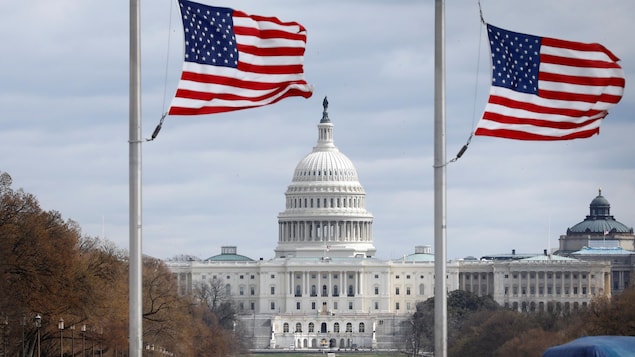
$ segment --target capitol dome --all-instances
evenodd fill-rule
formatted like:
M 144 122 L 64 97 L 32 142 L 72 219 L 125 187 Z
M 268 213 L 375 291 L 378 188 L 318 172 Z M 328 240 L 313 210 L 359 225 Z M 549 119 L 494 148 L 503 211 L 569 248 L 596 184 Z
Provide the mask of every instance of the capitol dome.
M 318 144 L 296 165 L 291 183 L 285 193 L 286 199 L 285 211 L 279 214 L 279 241 L 275 250 L 277 258 L 302 257 L 372 257 L 375 253 L 372 238 L 372 215 L 365 208 L 365 192 L 358 178 L 357 170 L 351 160 L 335 146 L 333 138 L 333 125 L 328 115 L 328 102 L 325 97 L 323 104 L 324 108 L 322 117 L 318 125 Z

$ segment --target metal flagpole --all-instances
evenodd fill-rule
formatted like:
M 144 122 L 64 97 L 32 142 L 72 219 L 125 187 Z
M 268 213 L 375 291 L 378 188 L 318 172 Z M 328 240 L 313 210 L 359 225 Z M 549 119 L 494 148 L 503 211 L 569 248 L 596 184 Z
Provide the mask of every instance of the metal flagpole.
M 434 215 L 435 267 L 434 314 L 435 320 L 434 338 L 435 344 L 434 357 L 447 357 L 447 300 L 446 277 L 446 170 L 445 162 L 446 156 L 445 117 L 445 17 L 444 0 L 435 0 L 435 42 L 434 109 Z
M 139 0 L 130 0 L 130 58 L 129 97 L 129 357 L 142 357 L 142 254 L 141 245 L 142 240 L 141 199 L 141 107 L 140 70 L 141 63 L 140 48 L 140 7 Z

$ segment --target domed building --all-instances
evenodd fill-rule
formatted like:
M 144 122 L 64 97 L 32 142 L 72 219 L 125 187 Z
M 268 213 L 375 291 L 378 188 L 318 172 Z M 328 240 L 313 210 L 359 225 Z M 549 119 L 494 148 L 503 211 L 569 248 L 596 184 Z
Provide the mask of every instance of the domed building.
M 373 216 L 365 208 L 365 192 L 359 181 L 356 168 L 348 157 L 339 151 L 333 141 L 333 126 L 328 115 L 328 102 L 325 97 L 323 114 L 318 127 L 318 141 L 313 150 L 298 163 L 294 171 L 293 179 L 286 192 L 286 210 L 278 215 L 279 229 L 279 240 L 275 252 L 277 258 L 294 257 L 311 257 L 320 256 L 327 252 L 329 257 L 371 257 L 375 255 L 376 250 L 373 244 L 372 227 Z
M 597 196 L 592 200 L 589 206 L 589 213 L 584 220 L 567 229 L 566 235 L 561 235 L 559 239 L 559 247 L 558 254 L 570 254 L 586 247 L 617 247 L 631 251 L 635 250 L 635 235 L 633 229 L 618 221 L 610 213 L 610 203 L 602 194 L 602 190 L 600 189 Z
M 284 210 L 278 214 L 278 237 L 273 258 L 254 260 L 239 254 L 236 246 L 223 246 L 220 254 L 204 260 L 172 261 L 165 262 L 176 277 L 181 295 L 195 293 L 199 284 L 214 284 L 221 288 L 224 297 L 232 300 L 244 329 L 249 334 L 253 349 L 304 349 L 308 350 L 333 349 L 392 349 L 402 347 L 402 323 L 416 310 L 416 303 L 432 297 L 434 282 L 434 262 L 430 247 L 416 246 L 415 253 L 393 261 L 377 259 L 373 238 L 373 215 L 366 210 L 366 195 L 353 162 L 334 145 L 334 125 L 329 117 L 328 101 L 324 98 L 322 116 L 318 124 L 317 143 L 308 154 L 296 164 L 290 184 L 285 193 Z M 455 264 L 448 264 L 448 291 L 458 288 L 458 274 Z
M 377 258 L 373 238 L 373 215 L 366 210 L 366 195 L 353 162 L 336 147 L 334 141 L 334 125 L 329 117 L 328 103 L 325 97 L 321 119 L 318 124 L 317 144 L 296 165 L 284 198 L 284 210 L 278 214 L 278 235 L 273 258 L 255 260 L 239 254 L 236 246 L 221 246 L 221 254 L 203 260 L 194 259 L 167 261 L 167 265 L 176 278 L 180 294 L 195 294 L 201 284 L 213 284 L 226 300 L 231 301 L 238 315 L 239 328 L 251 341 L 253 349 L 337 350 L 364 349 L 394 350 L 404 348 L 405 323 L 416 310 L 416 304 L 434 296 L 434 255 L 430 246 L 414 241 L 414 254 L 401 254 L 399 259 L 385 260 Z M 513 252 L 510 259 L 472 257 L 446 263 L 446 287 L 448 291 L 460 289 L 480 295 L 491 295 L 500 304 L 519 311 L 569 311 L 584 306 L 594 297 L 601 294 L 610 294 L 611 264 L 604 259 L 565 258 L 547 254 L 523 255 Z M 591 203 L 591 213 L 585 221 L 571 228 L 560 247 L 576 253 L 588 242 L 586 236 L 617 239 L 632 238 L 633 232 L 611 217 L 608 202 L 600 195 Z M 625 286 L 629 275 L 615 277 Z

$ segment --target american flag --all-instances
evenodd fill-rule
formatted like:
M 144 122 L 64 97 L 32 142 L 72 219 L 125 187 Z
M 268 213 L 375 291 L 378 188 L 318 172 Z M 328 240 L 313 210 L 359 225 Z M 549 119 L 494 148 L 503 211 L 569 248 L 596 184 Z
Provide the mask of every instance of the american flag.
M 309 98 L 312 94 L 312 87 L 305 81 L 303 71 L 303 58 L 306 42 L 306 30 L 301 24 L 294 22 L 283 22 L 276 18 L 251 15 L 229 8 L 215 7 L 184 0 L 179 1 L 184 30 L 185 52 L 182 75 L 168 114 L 173 115 L 190 115 L 218 113 L 262 106 L 275 103 L 284 98 L 294 96 Z
M 474 134 L 521 140 L 564 140 L 589 137 L 599 133 L 600 123 L 612 106 L 619 102 L 623 94 L 625 79 L 622 68 L 617 64 L 618 58 L 602 45 L 593 43 L 589 44 L 536 36 L 508 31 L 488 24 L 487 29 L 490 42 L 492 61 L 492 83 L 488 102 Z

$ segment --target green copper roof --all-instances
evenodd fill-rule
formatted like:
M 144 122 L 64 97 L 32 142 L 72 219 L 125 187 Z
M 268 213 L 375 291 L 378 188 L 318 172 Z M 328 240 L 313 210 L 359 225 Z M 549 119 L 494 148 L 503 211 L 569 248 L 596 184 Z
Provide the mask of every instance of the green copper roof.
M 593 199 L 590 205 L 590 213 L 583 221 L 576 224 L 567 230 L 567 235 L 572 234 L 598 234 L 625 233 L 633 233 L 633 229 L 618 221 L 610 214 L 610 204 L 606 198 L 602 196 L 601 190 L 599 190 L 598 196 Z
M 237 254 L 237 247 L 233 246 L 222 246 L 221 249 L 221 254 L 213 256 L 204 260 L 208 261 L 254 261 L 250 258 L 239 254 Z

